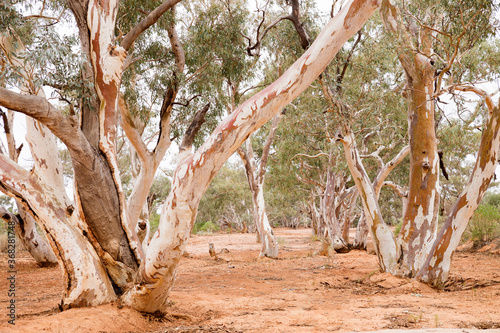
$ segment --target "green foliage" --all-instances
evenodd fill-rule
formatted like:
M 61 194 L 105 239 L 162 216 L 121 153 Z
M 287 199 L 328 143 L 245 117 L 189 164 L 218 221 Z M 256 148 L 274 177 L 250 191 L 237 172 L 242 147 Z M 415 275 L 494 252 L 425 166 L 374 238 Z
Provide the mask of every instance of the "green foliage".
M 492 192 L 487 192 L 487 193 L 483 199 L 483 203 L 486 205 L 497 207 L 499 210 L 500 208 L 500 193 Z
M 233 227 L 237 229 L 241 228 L 243 224 L 249 225 L 253 223 L 252 210 L 252 200 L 251 195 L 243 168 L 226 163 L 219 172 L 207 189 L 200 202 L 196 223 L 203 223 L 207 221 L 211 221 L 220 226 L 224 225 Z
M 6 195 L 0 195 L 0 205 L 12 213 L 15 213 L 16 207 L 14 199 Z M 0 221 L 1 223 L 1 219 Z
M 479 247 L 491 242 L 500 237 L 500 211 L 498 207 L 490 204 L 481 204 L 477 209 L 470 221 L 464 236 L 465 239 L 469 239 L 473 241 L 474 247 Z
M 153 211 L 150 212 L 149 221 L 151 229 L 151 235 L 153 235 L 156 231 L 157 230 L 159 225 L 160 215 L 158 212 L 153 210 Z
M 9 0 L 0 2 L 0 33 L 4 33 L 9 30 L 9 28 L 17 26 L 21 23 L 21 18 L 14 5 L 18 1 L 7 1 Z
M 208 221 L 204 222 L 198 222 L 194 224 L 193 231 L 191 231 L 195 234 L 210 234 L 212 233 L 220 230 L 220 227 L 212 222 L 213 221 Z

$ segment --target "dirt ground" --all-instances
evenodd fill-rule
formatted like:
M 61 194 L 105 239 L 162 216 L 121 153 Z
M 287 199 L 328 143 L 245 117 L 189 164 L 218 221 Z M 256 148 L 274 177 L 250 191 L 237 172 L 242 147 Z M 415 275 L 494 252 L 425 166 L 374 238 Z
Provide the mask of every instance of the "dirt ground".
M 345 254 L 333 254 L 330 258 L 313 254 L 320 249 L 320 243 L 314 240 L 309 229 L 276 229 L 276 233 L 281 250 L 279 260 L 258 259 L 259 247 L 254 234 L 218 234 L 192 237 L 187 248 L 188 256 L 181 261 L 177 281 L 172 290 L 168 316 L 161 318 L 143 315 L 129 308 L 120 308 L 115 304 L 92 308 L 72 309 L 60 313 L 57 309 L 62 285 L 62 276 L 57 268 L 39 269 L 26 253 L 18 253 L 16 265 L 16 311 L 18 317 L 14 326 L 7 324 L 7 310 L 8 302 L 6 278 L 7 255 L 0 255 L 0 307 L 4 313 L 0 314 L 0 332 L 249 332 L 293 332 L 364 331 L 384 329 L 451 328 L 500 328 L 500 254 L 460 252 L 455 255 L 449 284 L 443 292 L 414 281 L 379 273 L 375 254 L 356 250 Z M 219 253 L 219 261 L 209 257 L 208 243 L 213 243 Z

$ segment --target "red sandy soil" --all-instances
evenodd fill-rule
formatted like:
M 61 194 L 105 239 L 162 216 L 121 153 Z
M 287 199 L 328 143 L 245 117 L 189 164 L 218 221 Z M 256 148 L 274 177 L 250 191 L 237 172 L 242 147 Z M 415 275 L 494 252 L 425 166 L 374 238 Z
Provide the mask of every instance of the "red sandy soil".
M 500 254 L 460 252 L 455 255 L 449 284 L 444 291 L 438 291 L 418 282 L 379 273 L 375 254 L 357 250 L 344 254 L 333 254 L 330 258 L 313 254 L 322 246 L 312 238 L 310 229 L 276 229 L 276 233 L 281 249 L 279 260 L 257 259 L 260 247 L 254 234 L 218 234 L 192 237 L 187 248 L 188 256 L 181 261 L 176 282 L 171 293 L 168 314 L 162 318 L 144 315 L 126 307 L 122 308 L 112 304 L 92 308 L 72 309 L 60 313 L 57 309 L 62 287 L 62 278 L 58 268 L 38 268 L 27 253 L 18 253 L 16 265 L 16 310 L 18 317 L 14 326 L 7 324 L 7 310 L 8 302 L 6 278 L 7 258 L 6 254 L 0 254 L 0 307 L 4 313 L 0 315 L 0 332 L 258 332 L 296 332 L 361 331 L 398 328 L 406 329 L 429 328 L 500 328 Z M 219 253 L 217 261 L 208 255 L 208 243 L 213 243 Z

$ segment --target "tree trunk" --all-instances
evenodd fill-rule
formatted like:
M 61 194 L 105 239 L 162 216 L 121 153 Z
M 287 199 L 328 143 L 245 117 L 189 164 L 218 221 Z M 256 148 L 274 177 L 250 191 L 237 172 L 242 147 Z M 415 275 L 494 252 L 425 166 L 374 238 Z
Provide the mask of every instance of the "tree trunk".
M 274 233 L 270 225 L 265 209 L 265 201 L 264 197 L 263 184 L 259 184 L 256 189 L 253 189 L 252 198 L 254 210 L 254 218 L 255 222 L 262 247 L 259 256 L 261 257 L 278 258 L 278 251 L 279 247 L 274 235 Z
M 376 252 L 379 259 L 379 264 L 382 270 L 392 273 L 396 273 L 398 253 L 395 239 L 392 232 L 384 222 L 381 213 L 376 193 L 373 187 L 372 183 L 368 177 L 356 148 L 356 144 L 353 132 L 348 126 L 344 126 L 344 135 L 338 138 L 343 143 L 345 155 L 349 169 L 354 180 L 363 204 L 367 227 L 371 230 Z
M 366 252 L 367 246 L 367 240 L 369 232 L 370 229 L 368 228 L 364 214 L 364 212 L 362 212 L 357 225 L 355 237 L 353 245 L 353 248 L 356 249 L 365 250 Z
M 66 308 L 82 306 L 93 306 L 113 301 L 116 297 L 108 275 L 95 250 L 85 237 L 88 232 L 79 228 L 83 223 L 77 219 L 81 214 L 71 206 L 65 206 L 58 198 L 55 191 L 49 184 L 45 184 L 34 175 L 20 167 L 5 156 L 0 155 L 0 181 L 3 192 L 19 200 L 26 211 L 37 212 L 32 214 L 36 218 L 36 222 L 43 228 L 51 244 L 52 248 L 60 259 L 64 273 L 65 283 L 62 307 Z
M 500 110 L 498 106 L 494 106 L 490 111 L 490 117 L 483 131 L 482 137 L 477 159 L 471 176 L 466 186 L 452 208 L 450 213 L 430 250 L 425 262 L 416 277 L 426 282 L 431 283 L 438 287 L 442 287 L 448 276 L 452 257 L 468 224 L 471 217 L 481 201 L 495 173 L 499 158 L 500 140 Z
M 62 169 L 62 165 L 60 160 L 54 135 L 40 123 L 29 117 L 26 117 L 26 128 L 27 132 L 26 137 L 34 162 L 34 166 L 32 172 L 42 178 L 46 177 L 46 181 L 50 183 L 60 193 L 59 199 L 66 200 Z M 32 216 L 26 212 L 20 202 L 16 200 L 16 204 L 18 211 L 18 217 L 10 214 L 12 221 L 15 221 L 15 232 L 20 241 L 24 244 L 39 266 L 57 266 L 57 259 L 50 246 L 39 234 L 36 228 L 36 223 Z M 14 125 L 14 111 L 8 110 L 7 114 L 3 114 L 4 127 L 8 145 L 9 156 L 16 164 L 22 148 L 22 146 L 16 148 L 15 138 L 12 132 Z M 18 58 L 19 54 L 24 54 L 24 46 L 13 43 L 12 38 L 0 35 L 0 45 L 7 54 L 10 54 L 10 60 L 20 67 L 24 62 Z M 34 88 L 30 81 L 30 76 L 24 71 L 22 71 L 25 79 L 22 83 L 21 90 L 23 94 L 29 94 Z M 38 88 L 37 95 L 45 98 L 44 91 Z M 5 209 L 3 213 L 8 213 Z
M 57 258 L 52 250 L 45 240 L 40 235 L 36 229 L 36 224 L 34 219 L 28 215 L 21 217 L 21 215 L 15 215 L 9 212 L 4 208 L 0 206 L 0 216 L 7 222 L 13 221 L 14 225 L 15 234 L 40 267 L 50 267 L 57 266 L 58 263 Z M 20 207 L 21 203 L 17 206 Z
M 252 194 L 253 209 L 254 221 L 256 226 L 258 242 L 262 244 L 261 252 L 259 256 L 261 257 L 265 256 L 271 258 L 277 258 L 279 248 L 272 229 L 268 220 L 265 205 L 264 192 L 263 192 L 267 163 L 272 143 L 278 126 L 281 121 L 283 115 L 281 113 L 272 118 L 270 130 L 262 150 L 262 154 L 258 168 L 257 168 L 254 156 L 253 147 L 250 139 L 246 139 L 246 151 L 239 147 L 238 152 L 244 164 L 248 183 Z
M 339 219 L 337 212 L 337 208 L 339 204 L 339 188 L 343 186 L 342 181 L 342 176 L 336 174 L 330 170 L 327 174 L 327 181 L 321 204 L 321 212 L 329 233 L 330 244 L 335 251 L 345 251 L 348 247 L 348 238 L 346 242 L 343 236 Z
M 286 105 L 306 89 L 325 68 L 345 42 L 356 33 L 379 6 L 378 2 L 357 0 L 347 4 L 341 10 L 326 26 L 303 56 L 298 60 L 274 83 L 245 102 L 223 121 L 203 145 L 197 150 L 195 154 L 180 161 L 173 178 L 172 190 L 163 207 L 159 227 L 150 243 L 144 264 L 141 268 L 137 283 L 122 296 L 124 303 L 142 311 L 149 312 L 161 311 L 165 309 L 167 296 L 175 276 L 176 269 L 195 219 L 200 198 L 215 174 L 225 162 L 250 135 L 273 117 Z
M 401 61 L 406 69 L 410 99 L 408 112 L 409 126 L 410 156 L 410 177 L 407 208 L 404 214 L 402 227 L 398 239 L 398 243 L 402 248 L 403 254 L 400 266 L 410 276 L 414 276 L 425 260 L 435 239 L 437 232 L 440 193 L 439 192 L 439 158 L 437 150 L 437 141 L 435 131 L 433 92 L 434 70 L 428 59 L 416 54 L 411 64 L 417 68 L 410 68 L 406 59 Z

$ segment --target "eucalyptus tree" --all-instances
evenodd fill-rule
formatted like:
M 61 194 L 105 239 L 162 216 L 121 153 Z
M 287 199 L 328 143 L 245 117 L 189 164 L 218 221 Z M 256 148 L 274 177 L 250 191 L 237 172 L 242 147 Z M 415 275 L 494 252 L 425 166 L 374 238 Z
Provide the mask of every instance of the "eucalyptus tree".
M 252 197 L 254 221 L 257 228 L 258 238 L 262 246 L 260 256 L 264 256 L 274 258 L 278 257 L 278 243 L 275 238 L 274 233 L 268 219 L 264 195 L 264 183 L 267 170 L 267 164 L 276 131 L 283 117 L 283 112 L 273 118 L 269 127 L 269 130 L 261 148 L 255 149 L 254 144 L 255 140 L 247 139 L 245 146 L 238 149 L 238 153 L 242 159 L 245 169 L 249 186 L 252 193 Z M 286 2 L 285 6 L 281 6 L 279 12 L 274 14 L 268 1 L 263 7 L 256 10 L 262 17 L 256 29 L 255 38 L 244 35 L 248 42 L 247 51 L 248 55 L 259 57 L 261 53 L 261 49 L 270 44 L 264 38 L 272 30 L 276 29 L 281 22 L 288 22 L 292 24 L 297 36 L 302 50 L 306 50 L 312 41 L 304 26 L 300 5 L 298 0 L 292 0 Z M 271 68 L 275 67 L 280 77 L 282 73 L 282 65 L 279 58 L 273 54 L 273 49 L 272 47 L 267 50 L 278 61 L 278 66 L 270 65 Z M 235 100 L 240 98 L 239 92 L 235 90 L 241 84 L 238 82 L 232 84 L 233 96 L 237 96 Z M 255 150 L 261 151 L 257 156 Z M 310 2 L 302 4 L 310 6 Z M 268 23 L 265 19 L 271 17 Z M 290 13 L 286 13 L 289 9 L 290 5 Z
M 338 54 L 322 75 L 320 80 L 295 102 L 295 108 L 289 108 L 289 116 L 281 130 L 278 152 L 279 163 L 271 163 L 274 171 L 283 165 L 293 168 L 293 175 L 304 185 L 295 185 L 304 190 L 308 188 L 314 192 L 312 198 L 319 197 L 319 206 L 314 204 L 315 200 L 310 200 L 309 208 L 315 229 L 335 248 L 341 252 L 349 247 L 348 230 L 354 220 L 358 218 L 358 228 L 363 227 L 363 217 L 356 218 L 358 208 L 356 204 L 358 192 L 353 181 L 349 176 L 349 168 L 344 160 L 342 151 L 335 141 L 336 133 L 346 124 L 355 131 L 357 140 L 371 179 L 376 180 L 381 186 L 390 184 L 384 181 L 396 165 L 395 161 L 386 165 L 383 161 L 392 160 L 405 145 L 406 122 L 400 112 L 405 106 L 404 99 L 393 96 L 393 91 L 399 89 L 404 82 L 401 78 L 403 73 L 399 68 L 394 67 L 395 57 L 387 53 L 389 38 L 385 37 L 381 29 L 381 21 L 372 19 Z M 392 193 L 384 192 L 384 211 L 396 218 L 400 216 L 399 212 L 394 212 L 394 199 Z M 366 233 L 363 228 L 357 232 L 354 246 L 366 248 Z M 403 171 L 390 178 L 397 184 L 405 180 Z M 280 172 L 276 175 L 273 171 L 272 177 L 280 177 L 280 183 L 287 183 L 282 179 L 291 173 Z
M 406 82 L 404 93 L 408 101 L 408 117 L 410 153 L 410 175 L 408 189 L 408 203 L 405 208 L 401 232 L 396 239 L 383 221 L 375 190 L 356 151 L 352 131 L 348 130 L 338 138 L 343 142 L 351 173 L 361 194 L 368 225 L 372 230 L 382 270 L 414 277 L 438 286 L 442 285 L 448 276 L 452 256 L 470 218 L 488 187 L 495 170 L 500 142 L 498 116 L 498 107 L 487 93 L 471 83 L 464 84 L 459 81 L 464 77 L 453 77 L 456 69 L 460 72 L 460 60 L 472 49 L 479 46 L 492 32 L 492 15 L 494 7 L 492 2 L 413 2 L 396 7 L 388 1 L 383 1 L 382 13 L 384 24 L 393 38 L 399 60 L 405 72 Z M 440 169 L 435 108 L 441 94 L 458 91 L 468 91 L 476 93 L 482 97 L 488 110 L 475 165 L 470 178 L 451 210 L 439 235 L 437 231 L 440 191 L 439 179 Z M 495 67 L 489 70 L 495 73 Z
M 66 112 L 60 107 L 39 96 L 21 94 L 14 89 L 19 80 L 12 79 L 5 87 L 0 87 L 0 106 L 25 114 L 43 124 L 66 145 L 71 157 L 75 181 L 75 201 L 71 203 L 60 197 L 51 179 L 37 177 L 4 155 L 0 155 L 0 182 L 2 191 L 18 199 L 43 228 L 61 264 L 66 281 L 62 307 L 98 305 L 121 298 L 122 303 L 146 312 L 162 311 L 175 278 L 176 269 L 195 219 L 200 198 L 212 179 L 223 164 L 249 136 L 269 120 L 310 85 L 329 63 L 343 44 L 358 31 L 380 4 L 375 1 L 350 1 L 326 26 L 307 51 L 275 82 L 243 103 L 219 124 L 215 130 L 196 151 L 192 153 L 193 137 L 188 135 L 183 142 L 174 174 L 170 194 L 163 205 L 158 229 L 154 234 L 147 249 L 143 249 L 135 228 L 138 213 L 142 208 L 148 191 L 138 190 L 135 203 L 125 200 L 117 167 L 116 146 L 118 115 L 122 117 L 121 123 L 129 141 L 142 157 L 145 183 L 149 181 L 150 166 L 156 166 L 163 151 L 170 141 L 170 116 L 179 87 L 177 79 L 184 65 L 181 48 L 172 21 L 165 23 L 170 46 L 174 57 L 171 67 L 176 74 L 169 83 L 161 103 L 158 141 L 152 152 L 145 144 L 135 123 L 130 119 L 131 105 L 122 97 L 121 90 L 124 72 L 140 54 L 135 54 L 134 42 L 180 0 L 171 0 L 161 3 L 133 3 L 87 0 L 66 2 L 78 30 L 81 64 L 79 87 L 89 92 Z M 136 24 L 120 38 L 117 22 L 120 5 L 127 5 L 125 13 L 142 13 Z M 13 20 L 1 23 L 17 21 L 21 24 L 29 19 L 11 5 Z M 61 54 L 56 52 L 60 59 L 71 58 L 72 54 Z M 49 71 L 40 71 L 36 74 L 51 76 Z M 45 41 L 45 35 L 38 35 L 36 40 Z M 43 11 L 37 17 L 47 17 Z M 51 29 L 50 23 L 43 28 Z
M 220 69 L 217 74 L 213 73 L 215 80 L 220 80 L 220 84 L 214 87 L 214 92 L 219 98 L 221 105 L 225 105 L 227 113 L 231 114 L 242 100 L 247 99 L 249 94 L 262 85 L 255 87 L 251 83 L 257 79 L 256 74 L 261 61 L 258 57 L 252 58 L 251 47 L 246 45 L 247 31 L 246 24 L 249 16 L 243 3 L 227 3 L 223 6 L 222 3 L 213 2 L 205 5 L 203 11 L 191 32 L 197 42 L 193 46 L 198 54 L 200 61 L 212 63 L 217 61 L 221 62 Z M 273 121 L 274 126 L 271 130 L 262 155 L 257 162 L 257 157 L 254 153 L 251 140 L 247 140 L 246 149 L 240 146 L 238 153 L 243 161 L 249 186 L 252 193 L 253 214 L 258 238 L 262 245 L 260 256 L 276 258 L 278 254 L 278 245 L 266 214 L 263 189 L 267 158 L 272 142 L 273 134 L 277 125 L 276 121 L 282 117 L 278 116 Z M 209 46 L 217 43 L 223 47 L 213 49 Z M 212 29 L 215 24 L 218 28 Z M 211 64 L 212 68 L 217 65 Z

